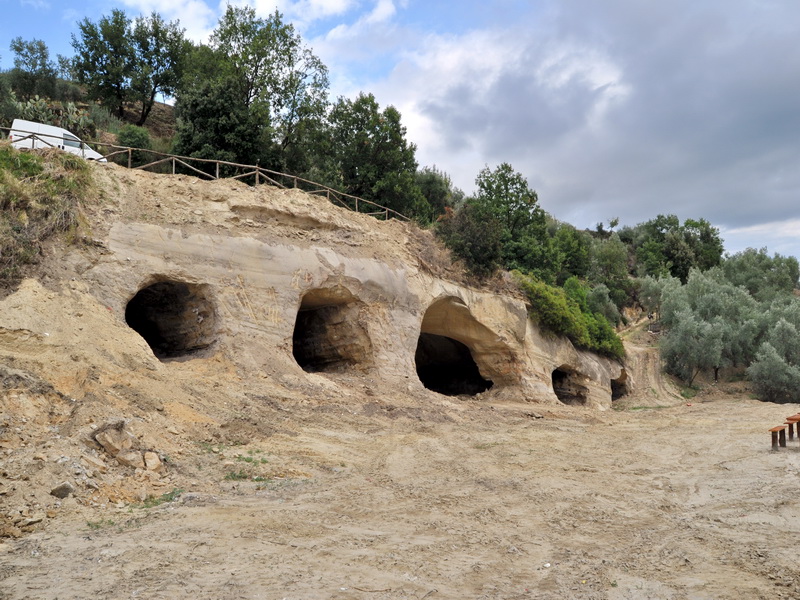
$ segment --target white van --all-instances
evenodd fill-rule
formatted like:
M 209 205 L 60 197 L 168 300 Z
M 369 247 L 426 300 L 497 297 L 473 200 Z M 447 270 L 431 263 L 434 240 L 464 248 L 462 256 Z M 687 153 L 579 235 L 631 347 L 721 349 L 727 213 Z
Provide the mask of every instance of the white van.
M 77 137 L 65 129 L 40 123 L 19 119 L 14 119 L 9 137 L 12 146 L 19 149 L 26 148 L 30 149 L 54 147 L 82 157 L 88 160 L 95 160 L 99 162 L 107 162 L 106 158 L 91 148 Z

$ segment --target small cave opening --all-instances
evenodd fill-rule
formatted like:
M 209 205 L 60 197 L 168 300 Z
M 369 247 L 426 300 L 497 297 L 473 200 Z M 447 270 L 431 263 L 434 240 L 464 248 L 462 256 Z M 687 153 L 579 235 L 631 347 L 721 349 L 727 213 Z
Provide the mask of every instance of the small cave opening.
M 355 367 L 368 368 L 372 365 L 372 345 L 365 326 L 359 321 L 362 303 L 345 288 L 337 286 L 332 288 L 325 288 L 308 291 L 303 297 L 297 315 L 292 340 L 292 350 L 295 361 L 305 372 L 341 372 Z
M 577 373 L 570 369 L 562 366 L 556 369 L 552 373 L 552 383 L 553 389 L 558 399 L 563 403 L 569 405 L 585 405 L 588 393 L 588 389 L 579 383 Z
M 625 396 L 629 393 L 627 377 L 627 372 L 623 369 L 619 377 L 615 379 L 611 379 L 611 396 L 612 402 L 617 400 Z
M 179 281 L 163 280 L 140 289 L 126 305 L 125 318 L 127 324 L 144 338 L 157 358 L 163 361 L 191 357 L 212 346 L 216 340 L 216 313 L 208 285 L 202 284 L 192 284 Z
M 446 336 L 422 332 L 419 338 L 415 356 L 417 374 L 424 387 L 432 391 L 448 396 L 467 395 L 472 396 L 492 388 L 493 382 L 483 378 L 469 348 L 461 342 Z

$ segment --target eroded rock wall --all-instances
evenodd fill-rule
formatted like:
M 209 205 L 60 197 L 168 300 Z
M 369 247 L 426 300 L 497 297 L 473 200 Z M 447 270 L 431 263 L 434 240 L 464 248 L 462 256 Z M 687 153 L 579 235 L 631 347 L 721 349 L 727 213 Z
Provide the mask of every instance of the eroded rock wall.
M 621 364 L 575 349 L 567 339 L 545 335 L 528 319 L 525 304 L 517 298 L 473 289 L 432 275 L 410 248 L 407 224 L 379 222 L 295 190 L 280 190 L 264 186 L 255 189 L 233 181 L 202 183 L 192 178 L 134 173 L 109 165 L 104 175 L 114 204 L 94 214 L 97 253 L 71 250 L 63 260 L 61 278 L 80 281 L 94 299 L 123 324 L 134 302 L 137 314 L 173 331 L 159 332 L 167 348 L 148 347 L 134 330 L 128 329 L 128 354 L 141 354 L 142 364 L 152 364 L 152 352 L 166 360 L 206 360 L 215 355 L 233 363 L 242 377 L 262 377 L 284 387 L 335 391 L 348 383 L 338 376 L 360 377 L 377 393 L 433 394 L 418 377 L 415 361 L 421 333 L 454 340 L 452 347 L 467 346 L 475 365 L 480 377 L 491 385 L 481 397 L 502 401 L 569 402 L 602 409 L 611 406 L 612 382 L 625 376 Z M 170 312 L 164 290 L 177 294 L 188 289 L 191 302 Z M 570 400 L 558 399 L 557 390 L 578 390 Z M 191 332 L 196 345 L 180 346 L 185 332 Z M 554 385 L 554 375 L 566 377 L 567 385 Z M 460 366 L 456 361 L 448 368 L 457 376 Z M 169 317 L 158 322 L 157 313 L 169 311 Z

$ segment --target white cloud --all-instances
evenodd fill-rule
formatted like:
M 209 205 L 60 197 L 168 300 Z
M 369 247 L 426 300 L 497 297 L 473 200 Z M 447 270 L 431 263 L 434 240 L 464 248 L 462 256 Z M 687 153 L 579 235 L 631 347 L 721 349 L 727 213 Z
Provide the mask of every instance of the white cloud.
M 292 23 L 301 31 L 317 21 L 343 15 L 357 6 L 357 0 L 226 0 L 221 0 L 219 6 L 220 15 L 224 11 L 227 4 L 238 6 L 249 6 L 255 9 L 257 15 L 263 18 L 268 16 L 277 10 L 284 16 L 285 20 Z
M 362 20 L 364 24 L 373 24 L 385 22 L 392 18 L 396 13 L 396 9 L 393 0 L 379 0 L 371 12 L 366 15 Z
M 218 15 L 208 5 L 204 0 L 176 0 L 166 3 L 161 0 L 122 0 L 125 5 L 145 16 L 157 11 L 166 21 L 179 20 L 181 27 L 185 29 L 187 37 L 196 42 L 206 42 L 210 33 L 216 25 Z

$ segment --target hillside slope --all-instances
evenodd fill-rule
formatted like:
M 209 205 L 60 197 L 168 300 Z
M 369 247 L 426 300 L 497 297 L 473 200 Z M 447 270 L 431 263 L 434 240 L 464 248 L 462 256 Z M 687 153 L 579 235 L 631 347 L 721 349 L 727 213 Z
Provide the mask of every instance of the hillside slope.
M 0 532 L 9 539 L 0 546 L 0 598 L 262 598 L 567 598 L 796 597 L 799 579 L 792 542 L 800 513 L 796 484 L 781 477 L 798 469 L 797 452 L 768 453 L 766 428 L 795 408 L 757 403 L 740 394 L 690 406 L 671 395 L 652 349 L 630 349 L 631 364 L 621 365 L 574 349 L 568 341 L 544 335 L 529 321 L 521 299 L 461 284 L 431 240 L 412 226 L 351 213 L 297 191 L 158 175 L 96 165 L 102 200 L 84 208 L 87 230 L 79 245 L 51 242 L 34 273 L 0 302 Z M 661 406 L 657 410 L 609 411 L 615 406 Z

